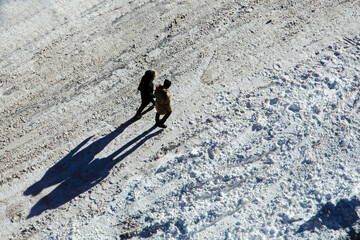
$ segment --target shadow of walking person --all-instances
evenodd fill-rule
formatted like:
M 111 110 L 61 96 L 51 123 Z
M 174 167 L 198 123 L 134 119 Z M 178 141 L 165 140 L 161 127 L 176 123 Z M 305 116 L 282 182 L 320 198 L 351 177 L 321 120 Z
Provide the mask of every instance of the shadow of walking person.
M 55 209 L 95 186 L 109 175 L 111 169 L 119 162 L 125 158 L 137 149 L 149 139 L 157 135 L 163 131 L 159 130 L 154 133 L 150 134 L 153 130 L 157 129 L 155 125 L 126 144 L 108 157 L 101 159 L 95 159 L 77 168 L 77 171 L 72 172 L 66 179 L 49 194 L 41 199 L 32 208 L 27 218 L 39 215 L 43 212 L 49 209 Z M 132 144 L 134 146 L 125 152 Z
M 129 126 L 134 122 L 134 119 L 131 119 L 121 125 L 115 130 L 106 136 L 94 142 L 87 147 L 80 151 L 79 150 L 88 142 L 93 138 L 93 136 L 89 137 L 81 143 L 75 148 L 66 156 L 48 170 L 40 180 L 28 188 L 23 194 L 27 196 L 30 195 L 35 196 L 40 193 L 43 189 L 57 184 L 65 180 L 76 172 L 78 171 L 78 169 L 86 165 L 93 160 L 94 157 L 99 153 L 113 140 L 118 136 Z

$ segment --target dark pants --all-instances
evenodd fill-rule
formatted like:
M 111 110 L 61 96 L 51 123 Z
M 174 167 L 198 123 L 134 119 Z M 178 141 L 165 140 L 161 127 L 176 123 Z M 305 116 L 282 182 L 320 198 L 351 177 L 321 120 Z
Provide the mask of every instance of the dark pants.
M 144 109 L 145 109 L 147 105 L 151 103 L 155 104 L 155 101 L 152 99 L 144 99 L 146 100 L 142 100 L 142 104 L 141 105 L 137 111 L 136 115 L 140 115 Z
M 170 112 L 166 114 L 165 114 L 163 118 L 160 120 L 160 114 L 156 113 L 156 118 L 155 118 L 157 126 L 158 125 L 163 125 L 168 118 L 171 114 L 171 112 Z

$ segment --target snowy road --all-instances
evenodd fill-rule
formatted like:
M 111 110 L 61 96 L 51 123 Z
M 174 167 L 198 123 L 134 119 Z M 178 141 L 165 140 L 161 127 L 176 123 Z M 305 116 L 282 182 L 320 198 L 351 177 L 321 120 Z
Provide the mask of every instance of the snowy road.
M 287 1 L 141 1 L 61 1 L 23 0 L 19 1 L 3 1 L 0 6 L 0 104 L 0 192 L 0 239 L 119 239 L 128 237 L 158 239 L 339 239 L 358 226 L 359 186 L 360 125 L 359 116 L 360 82 L 360 1 L 302 1 L 298 3 Z M 140 121 L 130 121 L 140 103 L 136 88 L 146 69 L 156 69 L 159 73 L 156 83 L 168 78 L 174 82 L 170 89 L 174 111 L 168 121 L 168 130 L 153 128 L 155 111 L 151 109 Z

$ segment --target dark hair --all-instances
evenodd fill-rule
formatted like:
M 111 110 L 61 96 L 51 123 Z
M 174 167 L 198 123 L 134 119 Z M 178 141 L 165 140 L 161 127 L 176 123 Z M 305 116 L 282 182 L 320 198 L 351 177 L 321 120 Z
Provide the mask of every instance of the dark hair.
M 171 81 L 170 81 L 167 79 L 165 79 L 163 86 L 165 88 L 169 88 L 171 85 Z
M 155 79 L 156 73 L 154 70 L 147 70 L 142 78 L 144 80 L 151 81 Z

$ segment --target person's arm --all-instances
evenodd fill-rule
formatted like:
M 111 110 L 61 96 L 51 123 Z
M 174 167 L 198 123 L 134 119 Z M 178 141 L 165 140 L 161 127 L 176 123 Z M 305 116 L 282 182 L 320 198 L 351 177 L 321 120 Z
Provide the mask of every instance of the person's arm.
M 151 81 L 148 87 L 148 94 L 151 98 L 155 98 L 154 89 L 154 85 Z
M 165 104 L 168 112 L 172 112 L 171 101 L 170 93 L 168 92 L 167 91 L 166 96 Z

